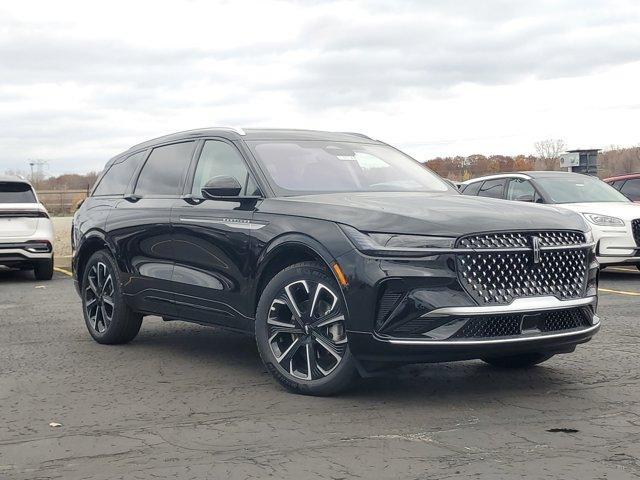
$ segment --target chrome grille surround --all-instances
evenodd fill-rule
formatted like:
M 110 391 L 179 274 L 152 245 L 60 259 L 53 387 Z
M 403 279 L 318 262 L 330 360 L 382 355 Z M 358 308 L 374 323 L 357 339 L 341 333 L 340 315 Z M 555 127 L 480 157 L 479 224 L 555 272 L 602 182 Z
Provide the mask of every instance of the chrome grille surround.
M 535 235 L 539 238 L 541 247 L 556 246 L 567 246 L 580 245 L 585 243 L 585 236 L 582 232 L 568 231 L 542 231 L 538 232 L 510 232 L 479 234 L 462 237 L 459 241 L 458 246 L 465 248 L 483 249 L 490 248 L 512 248 L 516 247 L 526 248 L 531 246 L 531 236 Z
M 463 288 L 479 305 L 508 304 L 516 298 L 551 295 L 561 300 L 578 298 L 584 295 L 585 291 L 591 245 L 585 244 L 586 240 L 584 233 L 573 231 L 530 231 L 518 232 L 486 233 L 466 236 L 459 239 L 457 246 L 471 250 L 456 256 L 458 278 Z M 537 256 L 534 248 L 536 244 L 540 247 Z

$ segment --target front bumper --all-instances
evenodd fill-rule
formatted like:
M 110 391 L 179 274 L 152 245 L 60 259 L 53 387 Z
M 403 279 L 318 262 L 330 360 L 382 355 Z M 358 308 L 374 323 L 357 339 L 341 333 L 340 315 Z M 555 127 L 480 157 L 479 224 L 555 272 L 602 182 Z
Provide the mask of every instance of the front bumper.
M 479 305 L 459 283 L 453 255 L 444 254 L 420 259 L 387 259 L 367 257 L 354 250 L 338 258 L 338 262 L 348 276 L 350 284 L 344 292 L 349 318 L 347 330 L 351 352 L 361 361 L 411 363 L 462 360 L 534 352 L 559 353 L 572 351 L 576 345 L 587 341 L 600 329 L 600 321 L 597 315 L 597 277 L 598 265 L 594 257 L 589 260 L 587 284 L 584 297 L 561 301 L 554 296 L 543 296 L 518 298 L 509 304 Z M 518 332 L 505 330 L 498 324 L 503 320 Z M 398 293 L 395 298 L 388 294 L 390 284 Z M 578 319 L 575 323 L 568 323 L 561 316 Z M 469 335 L 459 335 L 468 326 Z M 482 327 L 482 323 L 488 324 L 489 328 Z
M 597 257 L 600 264 L 605 265 L 635 264 L 640 265 L 640 245 L 637 244 L 633 233 L 631 224 L 627 222 L 628 224 L 620 228 L 591 226 L 597 245 Z

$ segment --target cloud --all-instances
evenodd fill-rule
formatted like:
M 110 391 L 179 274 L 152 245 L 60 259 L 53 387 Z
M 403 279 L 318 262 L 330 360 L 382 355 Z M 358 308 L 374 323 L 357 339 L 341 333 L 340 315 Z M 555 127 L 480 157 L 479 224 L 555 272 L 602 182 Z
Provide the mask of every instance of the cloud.
M 78 1 L 47 2 L 32 0 L 0 8 L 0 139 L 3 145 L 0 169 L 18 168 L 34 156 L 50 158 L 52 171 L 99 169 L 108 158 L 136 142 L 171 131 L 214 124 L 340 128 L 380 132 L 409 146 L 450 143 L 461 149 L 484 146 L 477 138 L 526 140 L 519 131 L 506 131 L 501 117 L 511 111 L 514 100 L 530 98 L 546 88 L 546 81 L 564 89 L 563 78 L 573 83 L 575 92 L 598 80 L 598 75 L 640 62 L 640 12 L 634 1 L 545 1 L 531 2 L 502 0 L 437 2 L 420 0 L 211 2 L 198 0 L 183 2 L 110 2 L 108 6 Z M 452 118 L 446 123 L 429 125 L 440 137 L 425 139 L 425 134 L 406 126 L 434 115 L 446 120 L 454 112 L 484 105 L 484 97 L 493 99 L 495 116 L 483 120 L 492 131 L 478 135 L 478 127 Z M 540 101 L 541 108 L 557 108 L 566 114 L 568 97 L 556 98 Z M 497 89 L 511 92 L 509 103 L 501 100 Z M 638 104 L 637 93 L 629 89 L 630 103 Z M 445 135 L 439 130 L 443 125 L 457 130 Z M 596 104 L 594 108 L 601 112 L 610 105 Z M 538 134 L 546 133 L 542 128 L 529 125 Z

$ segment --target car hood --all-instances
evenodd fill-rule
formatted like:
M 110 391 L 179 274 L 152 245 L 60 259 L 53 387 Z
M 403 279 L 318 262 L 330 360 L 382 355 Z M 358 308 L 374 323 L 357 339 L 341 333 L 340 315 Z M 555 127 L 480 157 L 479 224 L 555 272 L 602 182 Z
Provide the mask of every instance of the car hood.
M 258 208 L 260 212 L 316 218 L 350 225 L 362 231 L 370 231 L 458 237 L 469 233 L 512 230 L 533 230 L 566 229 L 586 231 L 588 227 L 582 217 L 566 209 L 517 202 L 454 194 L 426 193 L 336 193 L 266 199 Z
M 586 203 L 560 204 L 556 205 L 557 207 L 566 209 L 580 213 L 591 213 L 616 217 L 625 220 L 631 220 L 640 218 L 640 205 L 632 202 L 588 202 Z

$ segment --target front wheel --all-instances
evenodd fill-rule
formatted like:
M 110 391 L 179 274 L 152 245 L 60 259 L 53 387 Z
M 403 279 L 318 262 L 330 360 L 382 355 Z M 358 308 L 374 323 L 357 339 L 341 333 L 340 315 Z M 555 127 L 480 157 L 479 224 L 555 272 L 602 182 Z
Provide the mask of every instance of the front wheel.
M 261 357 L 267 369 L 282 386 L 296 393 L 321 396 L 334 394 L 346 388 L 357 376 L 355 361 L 350 352 L 346 332 L 346 310 L 337 284 L 322 264 L 315 262 L 302 262 L 289 267 L 280 272 L 268 283 L 259 300 L 256 318 L 256 342 Z
M 483 361 L 493 366 L 501 368 L 518 369 L 529 368 L 546 361 L 553 357 L 553 354 L 535 353 L 531 353 L 529 354 L 524 354 L 508 356 L 483 358 Z

